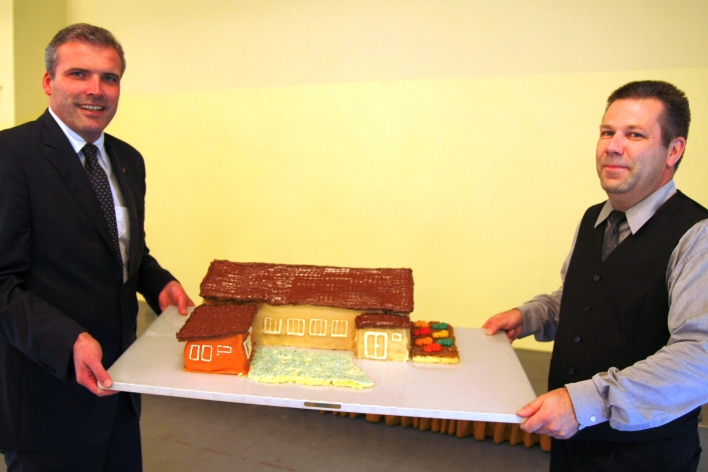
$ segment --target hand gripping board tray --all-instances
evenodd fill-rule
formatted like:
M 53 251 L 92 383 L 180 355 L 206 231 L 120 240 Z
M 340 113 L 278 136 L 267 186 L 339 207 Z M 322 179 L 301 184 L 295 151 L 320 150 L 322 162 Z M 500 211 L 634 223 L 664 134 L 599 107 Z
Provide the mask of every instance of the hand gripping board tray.
M 510 423 L 519 423 L 524 421 L 514 413 L 537 397 L 514 351 L 503 333 L 488 337 L 482 329 L 455 328 L 456 340 L 460 354 L 460 363 L 452 365 L 354 359 L 374 383 L 374 387 L 365 389 L 260 383 L 241 376 L 185 372 L 183 362 L 184 343 L 178 342 L 175 335 L 187 319 L 172 306 L 157 318 L 141 337 L 124 353 L 108 371 L 113 381 L 114 390 L 149 394 L 272 406 L 402 416 Z

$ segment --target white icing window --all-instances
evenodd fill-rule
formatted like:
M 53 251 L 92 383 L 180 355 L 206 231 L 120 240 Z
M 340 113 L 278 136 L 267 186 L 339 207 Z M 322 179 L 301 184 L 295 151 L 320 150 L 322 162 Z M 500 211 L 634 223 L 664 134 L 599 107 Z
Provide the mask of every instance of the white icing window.
M 250 359 L 252 351 L 252 347 L 251 338 L 249 334 L 243 344 L 246 355 L 246 357 Z
M 286 333 L 287 335 L 304 336 L 305 332 L 305 321 L 306 320 L 302 319 L 291 318 L 287 320 L 287 324 Z
M 270 317 L 265 317 L 264 320 L 263 332 L 266 334 L 280 334 L 282 327 L 282 319 L 277 319 Z
M 310 320 L 309 333 L 312 336 L 326 336 L 327 332 L 327 320 L 323 319 L 316 319 L 314 318 Z
M 210 345 L 202 345 L 201 347 L 200 360 L 204 362 L 210 362 L 212 361 L 213 351 L 213 347 Z
M 217 354 L 217 356 L 224 354 L 232 354 L 232 347 L 227 345 L 218 345 L 216 350 Z
M 372 332 L 366 332 L 364 339 L 364 353 L 366 358 L 375 359 L 386 359 L 387 357 L 388 337 L 386 333 Z
M 332 324 L 330 337 L 347 337 L 348 329 L 348 320 L 333 320 Z
M 402 334 L 400 333 L 393 333 L 391 336 L 391 340 L 395 342 L 400 342 L 402 339 Z
M 211 362 L 213 355 L 213 347 L 210 345 L 192 345 L 190 348 L 189 359 L 194 361 Z
M 200 352 L 200 346 L 195 344 L 194 344 L 190 346 L 188 359 L 194 361 L 198 361 L 200 358 L 199 354 Z

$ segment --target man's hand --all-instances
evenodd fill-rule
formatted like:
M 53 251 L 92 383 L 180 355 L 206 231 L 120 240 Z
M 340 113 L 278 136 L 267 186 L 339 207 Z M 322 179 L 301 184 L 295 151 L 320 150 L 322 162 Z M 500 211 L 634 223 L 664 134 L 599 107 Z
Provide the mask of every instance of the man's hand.
M 569 393 L 565 388 L 560 388 L 540 396 L 517 412 L 517 415 L 528 419 L 521 425 L 521 429 L 527 432 L 549 435 L 557 439 L 567 439 L 579 432 L 579 425 Z
M 189 297 L 179 282 L 173 280 L 164 287 L 159 295 L 158 300 L 161 312 L 171 305 L 177 305 L 179 313 L 182 315 L 187 315 L 187 307 L 196 305 Z
M 508 339 L 511 342 L 518 338 L 522 331 L 522 326 L 523 320 L 521 312 L 517 309 L 514 309 L 497 314 L 486 321 L 482 328 L 486 329 L 486 335 L 493 335 L 500 330 L 505 330 Z
M 108 387 L 112 386 L 112 381 L 109 375 L 101 363 L 102 357 L 102 350 L 100 344 L 91 336 L 86 332 L 79 335 L 73 347 L 73 355 L 77 382 L 89 390 L 96 395 L 101 397 L 119 393 L 117 391 L 102 389 L 98 387 L 97 382 L 100 382 L 103 386 Z

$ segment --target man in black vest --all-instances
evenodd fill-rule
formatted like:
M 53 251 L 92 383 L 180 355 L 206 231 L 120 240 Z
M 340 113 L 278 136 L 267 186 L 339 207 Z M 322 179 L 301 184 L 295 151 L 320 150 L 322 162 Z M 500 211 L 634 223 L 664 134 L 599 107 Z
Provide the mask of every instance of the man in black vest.
M 517 412 L 525 419 L 523 430 L 552 436 L 551 471 L 591 470 L 696 471 L 701 453 L 696 423 L 702 404 L 708 403 L 708 253 L 708 210 L 676 190 L 673 177 L 685 150 L 690 118 L 689 105 L 684 93 L 665 81 L 631 82 L 615 91 L 608 99 L 596 151 L 596 169 L 609 201 L 588 208 L 578 227 L 573 247 L 562 269 L 563 286 L 552 294 L 538 296 L 524 305 L 492 317 L 483 325 L 489 335 L 504 329 L 510 341 L 533 333 L 539 341 L 555 340 L 549 376 L 549 391 Z

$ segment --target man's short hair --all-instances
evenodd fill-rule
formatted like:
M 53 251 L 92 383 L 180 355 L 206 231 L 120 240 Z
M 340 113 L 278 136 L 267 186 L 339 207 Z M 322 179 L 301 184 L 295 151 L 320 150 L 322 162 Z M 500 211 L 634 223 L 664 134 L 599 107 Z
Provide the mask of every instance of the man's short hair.
M 685 93 L 672 84 L 662 81 L 653 81 L 648 80 L 631 82 L 619 88 L 610 95 L 607 101 L 607 110 L 614 101 L 622 99 L 656 99 L 663 103 L 664 110 L 659 119 L 664 147 L 668 147 L 673 139 L 680 137 L 687 139 L 691 117 L 689 103 Z
M 90 44 L 99 47 L 110 47 L 115 49 L 118 53 L 121 60 L 121 77 L 126 70 L 126 63 L 122 46 L 113 35 L 110 31 L 100 27 L 84 23 L 78 23 L 69 26 L 59 31 L 51 41 L 45 50 L 45 66 L 47 71 L 53 80 L 57 62 L 58 49 L 62 45 L 69 42 L 77 42 Z

